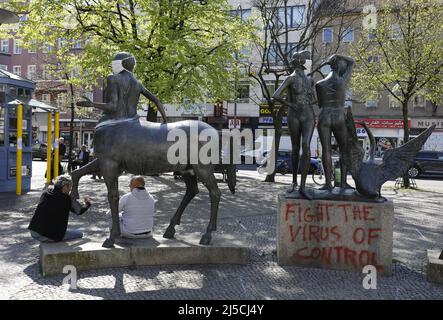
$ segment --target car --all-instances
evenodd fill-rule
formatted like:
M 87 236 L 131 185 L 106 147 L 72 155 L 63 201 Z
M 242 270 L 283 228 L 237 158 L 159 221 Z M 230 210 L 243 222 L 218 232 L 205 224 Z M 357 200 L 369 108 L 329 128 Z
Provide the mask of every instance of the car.
M 277 168 L 284 160 L 286 163 L 288 172 L 292 173 L 292 171 L 291 150 L 279 150 L 278 153 L 276 163 Z M 319 161 L 315 158 L 311 158 L 310 161 L 310 165 L 308 173 L 311 174 L 315 172 L 319 167 L 320 166 Z M 298 173 L 301 173 L 301 166 L 299 166 L 298 171 Z M 266 157 L 267 153 L 265 152 L 264 156 Z M 300 162 L 301 160 L 301 155 L 299 160 Z
M 261 163 L 264 159 L 265 158 L 268 151 L 263 152 L 259 150 L 244 150 L 240 152 L 240 160 L 242 164 L 249 164 L 247 163 L 257 164 Z
M 47 145 L 43 143 L 38 143 L 40 144 L 34 144 L 32 147 L 32 159 L 37 158 L 42 160 L 46 160 L 47 154 Z
M 408 170 L 409 177 L 414 178 L 423 175 L 443 175 L 443 152 L 435 151 L 430 151 L 425 150 L 418 152 L 414 159 L 414 163 Z
M 292 172 L 291 150 L 279 150 L 278 154 L 277 161 L 283 160 L 287 162 L 288 166 L 288 172 Z M 315 158 L 311 158 L 310 161 L 310 165 L 308 173 L 311 174 L 316 171 L 319 167 L 319 163 L 317 159 Z M 299 163 L 298 173 L 301 173 L 301 166 Z M 301 160 L 301 154 L 299 160 L 300 162 Z

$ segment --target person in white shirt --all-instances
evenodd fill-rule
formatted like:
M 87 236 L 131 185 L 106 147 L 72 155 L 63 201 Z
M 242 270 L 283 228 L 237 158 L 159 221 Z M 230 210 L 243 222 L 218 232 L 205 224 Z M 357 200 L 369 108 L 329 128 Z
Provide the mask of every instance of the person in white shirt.
M 131 191 L 120 198 L 119 203 L 120 229 L 122 237 L 131 238 L 146 238 L 152 236 L 153 218 L 155 211 L 155 201 L 151 194 L 145 189 L 145 182 L 143 176 L 133 176 L 130 181 L 130 185 L 129 186 Z M 110 209 L 107 213 L 107 215 L 112 222 Z

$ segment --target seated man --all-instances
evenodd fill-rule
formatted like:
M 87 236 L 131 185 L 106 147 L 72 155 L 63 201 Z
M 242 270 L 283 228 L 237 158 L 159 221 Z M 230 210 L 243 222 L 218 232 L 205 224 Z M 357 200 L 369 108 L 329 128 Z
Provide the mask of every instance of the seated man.
M 121 197 L 119 201 L 120 223 L 121 236 L 128 238 L 146 238 L 152 236 L 153 220 L 155 209 L 155 200 L 145 188 L 145 182 L 143 176 L 133 176 L 130 181 L 130 192 Z M 106 215 L 111 219 L 111 211 L 109 210 Z
M 84 206 L 72 199 L 69 195 L 72 185 L 72 181 L 69 175 L 61 175 L 56 178 L 53 186 L 44 191 L 41 196 L 40 201 L 31 220 L 30 224 L 28 228 L 33 238 L 39 241 L 46 242 L 56 242 L 64 240 L 68 240 L 82 238 L 83 234 L 79 231 L 67 228 L 70 210 L 78 215 L 83 214 L 91 205 L 90 200 L 86 199 Z

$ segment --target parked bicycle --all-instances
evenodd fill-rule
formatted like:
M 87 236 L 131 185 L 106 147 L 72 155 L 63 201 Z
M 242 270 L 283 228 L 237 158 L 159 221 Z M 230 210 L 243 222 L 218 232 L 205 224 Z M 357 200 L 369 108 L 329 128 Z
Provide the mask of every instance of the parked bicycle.
M 324 185 L 325 183 L 325 173 L 322 161 L 320 160 L 322 159 L 318 159 L 318 165 L 317 167 L 312 174 L 312 178 L 315 184 L 320 185 Z M 335 177 L 334 170 L 332 170 L 332 180 L 335 181 Z

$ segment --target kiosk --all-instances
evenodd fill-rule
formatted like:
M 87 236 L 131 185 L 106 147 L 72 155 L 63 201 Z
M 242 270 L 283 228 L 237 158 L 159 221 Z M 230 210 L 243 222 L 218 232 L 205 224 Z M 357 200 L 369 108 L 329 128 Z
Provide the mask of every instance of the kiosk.
M 4 70 L 0 70 L 0 192 L 15 192 L 18 196 L 23 191 L 29 191 L 31 187 L 32 163 L 32 110 L 36 108 L 42 109 L 48 112 L 48 120 L 50 124 L 52 120 L 51 112 L 55 112 L 55 120 L 58 120 L 58 114 L 57 109 L 31 98 L 35 86 L 34 82 L 11 73 Z M 48 143 L 49 154 L 52 143 Z M 58 138 L 58 134 L 54 132 L 55 138 Z M 52 135 L 48 134 L 48 141 Z M 56 128 L 59 123 L 55 123 Z M 47 127 L 50 129 L 51 125 Z
M 19 176 L 21 173 L 21 189 L 24 191 L 30 190 L 32 166 L 32 108 L 29 104 L 35 86 L 34 82 L 0 69 L 0 192 L 11 192 L 16 191 L 17 159 L 21 151 L 21 162 Z

